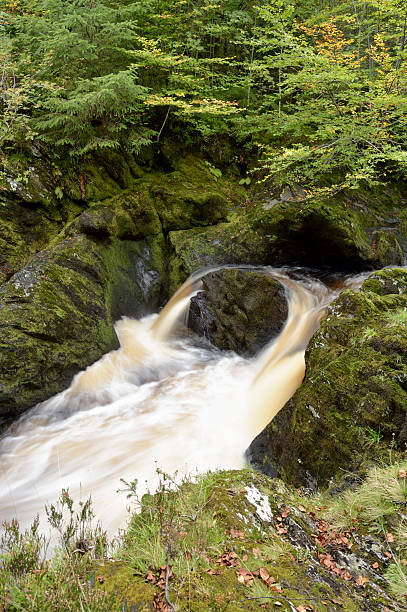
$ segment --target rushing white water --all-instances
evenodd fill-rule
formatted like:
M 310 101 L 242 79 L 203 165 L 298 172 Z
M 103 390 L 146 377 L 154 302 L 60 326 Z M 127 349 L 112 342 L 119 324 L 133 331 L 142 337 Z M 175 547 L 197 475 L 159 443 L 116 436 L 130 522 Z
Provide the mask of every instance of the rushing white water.
M 198 286 L 199 277 L 194 277 L 181 288 L 159 315 L 150 316 L 140 321 L 124 319 L 115 324 L 121 346 L 75 377 L 70 388 L 36 407 L 13 425 L 0 442 L 0 520 L 16 517 L 25 526 L 50 502 L 54 502 L 63 488 L 67 488 L 75 499 L 91 495 L 97 516 L 111 533 L 126 521 L 125 500 L 116 491 L 120 486 L 120 477 L 129 480 L 138 479 L 141 493 L 148 486 L 154 489 L 156 465 L 168 472 L 187 472 L 239 468 L 244 465 L 244 452 L 252 440 L 283 406 L 300 384 L 304 374 L 304 351 L 310 337 L 318 325 L 324 308 L 344 287 L 360 285 L 365 275 L 352 278 L 331 289 L 318 280 L 297 275 L 297 281 L 287 275 L 287 271 L 269 268 L 267 272 L 285 285 L 289 298 L 289 316 L 283 331 L 256 359 L 246 360 L 233 353 L 222 353 L 184 330 L 171 337 L 171 331 Z

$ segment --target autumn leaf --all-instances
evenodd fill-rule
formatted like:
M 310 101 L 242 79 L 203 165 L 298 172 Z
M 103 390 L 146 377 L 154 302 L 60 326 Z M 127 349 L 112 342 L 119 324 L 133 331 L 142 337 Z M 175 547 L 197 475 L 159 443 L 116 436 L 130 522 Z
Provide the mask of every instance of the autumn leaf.
M 368 581 L 369 583 L 369 578 L 365 576 L 366 577 L 359 575 L 355 581 L 358 585 L 363 587 Z
M 240 538 L 240 539 L 244 537 L 244 533 L 241 531 L 231 528 L 230 530 L 230 534 L 232 538 Z
M 398 472 L 398 478 L 407 478 L 407 471 L 404 469 L 399 469 Z
M 386 535 L 386 538 L 387 542 L 392 543 L 395 541 L 394 535 L 390 532 L 389 531 Z
M 237 576 L 238 582 L 246 585 L 251 586 L 253 583 L 253 577 L 252 573 L 248 571 L 243 568 L 239 568 L 237 571 Z

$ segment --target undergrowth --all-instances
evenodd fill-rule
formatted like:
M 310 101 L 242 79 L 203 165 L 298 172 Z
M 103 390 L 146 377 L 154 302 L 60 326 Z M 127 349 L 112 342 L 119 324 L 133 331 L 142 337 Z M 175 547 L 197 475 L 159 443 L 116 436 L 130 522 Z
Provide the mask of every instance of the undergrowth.
M 194 610 L 233 610 L 242 600 L 248 610 L 279 606 L 283 610 L 288 609 L 286 602 L 294 601 L 298 609 L 307 609 L 301 585 L 308 562 L 316 564 L 311 550 L 294 545 L 286 535 L 291 516 L 306 529 L 307 520 L 317 521 L 318 562 L 336 572 L 329 554 L 330 547 L 343 538 L 358 541 L 365 536 L 371 536 L 382 551 L 381 576 L 387 585 L 386 590 L 401 602 L 407 602 L 407 461 L 372 468 L 364 480 L 339 493 L 334 490 L 314 494 L 287 488 L 278 481 L 270 481 L 249 470 L 209 473 L 193 478 L 178 479 L 158 470 L 159 484 L 157 491 L 138 498 L 136 481 L 124 485 L 138 507 L 116 549 L 109 545 L 100 525 L 95 523 L 90 499 L 75 504 L 67 491 L 63 491 L 57 503 L 46 508 L 49 523 L 59 536 L 59 544 L 51 556 L 49 542 L 40 531 L 38 516 L 28 529 L 22 530 L 16 520 L 4 523 L 0 543 L 0 612 L 27 610 L 34 612 L 54 611 L 91 612 L 127 610 L 136 602 L 140 610 Z M 247 490 L 254 486 L 264 492 L 265 482 L 272 507 L 272 527 L 250 520 L 241 500 L 247 504 Z M 328 594 L 314 590 L 310 600 L 315 610 L 326 609 L 315 602 L 327 600 Z M 363 589 L 365 577 L 359 579 L 354 588 Z M 375 568 L 379 563 L 368 562 Z

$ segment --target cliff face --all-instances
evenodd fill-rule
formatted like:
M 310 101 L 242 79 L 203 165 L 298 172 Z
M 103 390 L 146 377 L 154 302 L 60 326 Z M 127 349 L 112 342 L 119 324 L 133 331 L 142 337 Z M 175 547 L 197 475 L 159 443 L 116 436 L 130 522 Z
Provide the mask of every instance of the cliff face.
M 1 355 L 0 418 L 9 419 L 68 386 L 73 375 L 118 345 L 112 323 L 122 316 L 139 317 L 157 310 L 168 297 L 169 277 L 169 250 L 167 236 L 170 230 L 212 224 L 225 217 L 230 181 L 217 181 L 201 158 L 190 156 L 163 170 L 155 169 L 147 162 L 143 169 L 130 159 L 115 155 L 105 159 L 88 161 L 79 168 L 67 167 L 64 174 L 42 160 L 35 159 L 24 174 L 21 160 L 16 163 L 7 181 L 7 190 L 2 192 L 0 254 L 0 299 Z

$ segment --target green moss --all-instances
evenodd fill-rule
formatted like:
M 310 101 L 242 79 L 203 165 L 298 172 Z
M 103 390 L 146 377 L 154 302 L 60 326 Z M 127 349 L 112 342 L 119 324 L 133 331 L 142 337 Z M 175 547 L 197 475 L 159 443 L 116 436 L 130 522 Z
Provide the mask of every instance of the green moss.
M 121 562 L 107 562 L 97 565 L 97 574 L 103 577 L 103 588 L 110 597 L 113 597 L 118 605 L 129 610 L 133 608 L 141 612 L 153 609 L 153 605 L 155 592 L 153 585 L 135 579 L 134 572 L 127 566 Z
M 116 320 L 122 316 L 130 316 L 138 318 L 156 311 L 161 304 L 166 277 L 162 252 L 158 241 L 145 241 L 123 240 L 114 239 L 105 250 L 106 275 L 106 300 L 107 306 L 113 320 Z
M 102 251 L 98 245 L 82 236 L 59 243 L 51 249 L 40 253 L 32 259 L 28 266 L 14 276 L 0 291 L 0 317 L 1 335 L 0 368 L 3 373 L 0 398 L 1 414 L 18 412 L 52 395 L 68 384 L 73 375 L 100 357 L 117 344 L 110 314 L 105 304 L 104 279 L 106 273 Z

